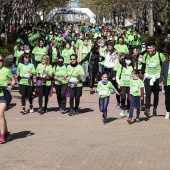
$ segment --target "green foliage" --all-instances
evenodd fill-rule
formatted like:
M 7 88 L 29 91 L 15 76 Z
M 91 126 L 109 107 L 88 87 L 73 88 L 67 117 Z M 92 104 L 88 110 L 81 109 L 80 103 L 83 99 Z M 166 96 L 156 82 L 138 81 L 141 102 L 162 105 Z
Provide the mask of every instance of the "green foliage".
M 10 33 L 6 36 L 8 37 L 7 42 L 8 44 L 12 44 L 15 43 L 16 40 L 18 35 L 16 34 L 18 33 Z
M 5 57 L 12 54 L 13 52 L 13 46 L 14 45 L 8 44 L 6 45 L 5 45 L 1 47 L 0 48 L 0 54 L 4 55 L 2 56 Z
M 169 50 L 170 52 L 169 48 L 170 50 L 170 42 L 166 42 L 164 38 L 165 37 L 152 37 L 144 35 L 142 35 L 141 38 L 142 42 L 146 42 L 146 43 L 151 41 L 156 43 L 156 47 L 158 51 L 163 53 L 166 54 Z

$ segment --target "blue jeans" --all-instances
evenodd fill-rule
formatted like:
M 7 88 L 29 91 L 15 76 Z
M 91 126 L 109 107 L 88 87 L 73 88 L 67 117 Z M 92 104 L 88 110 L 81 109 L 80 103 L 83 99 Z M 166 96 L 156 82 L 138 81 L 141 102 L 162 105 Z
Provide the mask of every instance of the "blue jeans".
M 140 112 L 140 98 L 142 97 L 138 96 L 132 96 L 131 94 L 130 107 L 129 118 L 131 118 L 132 120 L 134 108 L 136 105 L 137 113 L 137 117 L 135 118 L 139 118 Z
M 99 62 L 99 72 L 102 73 L 104 72 L 104 65 L 101 65 Z
M 101 112 L 103 112 L 103 118 L 106 119 L 107 119 L 107 109 L 109 101 L 109 96 L 104 98 L 99 98 L 99 107 Z

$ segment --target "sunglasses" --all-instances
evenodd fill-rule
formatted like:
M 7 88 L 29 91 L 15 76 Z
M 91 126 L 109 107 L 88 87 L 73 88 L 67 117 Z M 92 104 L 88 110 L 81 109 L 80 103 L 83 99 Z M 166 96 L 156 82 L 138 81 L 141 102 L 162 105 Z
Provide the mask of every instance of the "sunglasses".
M 77 59 L 70 59 L 71 61 L 74 60 L 73 61 Z
M 42 58 L 41 60 L 46 60 L 46 58 Z
M 0 62 L 3 62 L 3 59 L 0 59 Z
M 30 57 L 29 56 L 25 56 L 24 58 L 29 59 Z

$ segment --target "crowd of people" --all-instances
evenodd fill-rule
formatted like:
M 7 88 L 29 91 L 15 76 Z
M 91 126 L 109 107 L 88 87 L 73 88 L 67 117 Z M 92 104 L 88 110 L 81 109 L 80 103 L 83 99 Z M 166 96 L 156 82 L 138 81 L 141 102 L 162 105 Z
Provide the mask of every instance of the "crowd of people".
M 0 55 L 0 87 L 2 87 L 0 94 L 1 135 L 0 141 L 4 142 L 10 137 L 7 127 L 4 113 L 9 97 L 4 92 L 11 90 L 16 81 L 19 87 L 19 92 L 21 96 L 21 102 L 22 106 L 21 111 L 23 115 L 34 112 L 33 101 L 34 92 L 38 97 L 39 108 L 38 111 L 41 115 L 48 112 L 48 102 L 54 87 L 56 93 L 59 110 L 62 114 L 66 113 L 66 97 L 70 96 L 68 116 L 72 116 L 79 113 L 80 98 L 82 95 L 82 90 L 83 86 L 89 86 L 89 96 L 97 92 L 99 96 L 99 108 L 103 115 L 103 123 L 107 124 L 107 107 L 109 103 L 109 98 L 112 93 L 116 93 L 117 108 L 120 109 L 120 117 L 124 117 L 127 109 L 127 122 L 131 125 L 134 109 L 136 107 L 136 122 L 140 122 L 140 111 L 143 110 L 146 117 L 157 116 L 157 108 L 159 100 L 159 94 L 160 88 L 165 88 L 165 101 L 166 111 L 165 119 L 169 119 L 170 107 L 170 69 L 169 64 L 170 56 L 169 52 L 166 57 L 161 53 L 156 50 L 155 42 L 142 42 L 140 34 L 133 27 L 125 28 L 119 28 L 119 26 L 91 24 L 82 22 L 76 23 L 67 22 L 45 23 L 42 22 L 36 25 L 27 25 L 18 30 L 18 37 L 14 49 L 13 65 L 12 72 L 8 69 L 3 67 L 4 56 Z M 152 91 L 154 95 L 153 108 L 153 112 L 150 111 L 151 103 L 151 97 Z M 29 105 L 26 110 L 26 100 L 28 97 Z M 8 79 L 11 79 L 11 86 L 8 86 Z M 93 86 L 97 84 L 96 90 Z

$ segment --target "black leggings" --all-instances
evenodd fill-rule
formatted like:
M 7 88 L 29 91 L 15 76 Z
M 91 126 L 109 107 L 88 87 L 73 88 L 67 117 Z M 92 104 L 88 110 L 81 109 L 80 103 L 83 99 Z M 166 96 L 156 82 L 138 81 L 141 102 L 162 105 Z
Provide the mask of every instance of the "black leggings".
M 64 110 L 66 106 L 66 95 L 65 97 L 67 86 L 68 88 L 68 84 L 65 84 L 61 85 L 55 85 L 56 92 L 57 96 L 58 106 L 59 104 L 60 109 Z
M 154 99 L 153 106 L 154 104 L 154 109 L 157 109 L 158 104 L 159 100 L 159 88 L 160 90 L 159 85 L 159 79 L 155 79 L 157 80 L 155 81 L 153 86 L 150 85 L 150 79 L 146 78 L 144 82 L 145 87 L 146 99 L 146 109 L 150 109 L 151 99 L 151 95 L 152 91 L 154 95 Z
M 169 112 L 170 112 L 170 86 L 164 86 L 165 92 L 165 101 L 166 111 Z
M 121 107 L 124 111 L 125 109 L 125 103 L 127 97 L 127 110 L 131 109 L 130 108 L 130 103 L 129 96 L 129 92 L 130 88 L 128 87 L 123 86 L 121 89 L 121 94 L 120 92 L 121 98 Z
M 32 105 L 33 101 L 33 96 L 32 98 L 33 92 L 33 88 L 34 87 L 30 86 L 19 84 L 19 92 L 21 95 L 21 100 L 22 106 L 25 106 L 26 104 L 26 98 L 28 97 L 30 105 Z
M 97 73 L 89 72 L 90 82 L 90 88 L 93 88 L 95 83 L 95 80 Z
M 45 97 L 45 103 L 44 107 L 47 108 L 47 106 L 49 98 L 48 96 L 51 89 L 51 86 L 47 86 L 41 85 L 43 86 L 38 87 L 39 97 L 38 103 L 39 101 L 39 107 L 42 108 L 43 98 L 44 95 Z
M 73 110 L 74 108 L 74 98 L 75 100 L 75 110 L 78 109 L 80 101 L 80 98 L 82 94 L 82 88 L 84 87 L 80 87 L 70 88 L 69 86 L 70 100 L 70 110 Z

